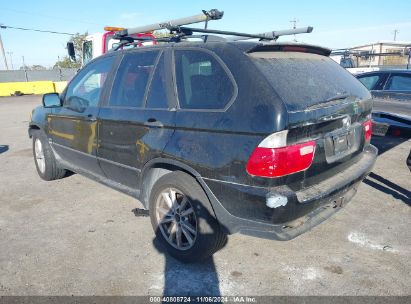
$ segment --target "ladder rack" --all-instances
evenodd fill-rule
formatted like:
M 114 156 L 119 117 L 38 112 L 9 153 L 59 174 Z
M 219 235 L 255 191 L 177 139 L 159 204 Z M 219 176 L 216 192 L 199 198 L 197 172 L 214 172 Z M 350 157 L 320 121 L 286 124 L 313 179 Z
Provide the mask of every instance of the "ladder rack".
M 254 34 L 239 32 L 219 30 L 207 29 L 208 21 L 213 20 L 218 20 L 222 18 L 225 12 L 215 9 L 207 11 L 203 10 L 201 14 L 148 25 L 125 29 L 116 32 L 114 38 L 120 40 L 119 45 L 113 50 L 117 50 L 126 45 L 135 44 L 135 41 L 146 41 L 169 42 L 179 42 L 183 39 L 198 37 L 199 36 L 192 33 L 201 33 L 202 34 L 203 41 L 207 41 L 207 37 L 214 34 L 228 36 L 233 36 L 227 40 L 221 36 L 217 36 L 219 40 L 235 41 L 239 40 L 258 39 L 261 41 L 275 41 L 281 36 L 292 35 L 304 33 L 311 33 L 314 28 L 310 26 L 301 28 L 291 29 Z M 161 38 L 140 37 L 136 37 L 136 34 L 151 32 L 162 29 L 166 29 L 170 31 L 170 36 Z M 184 25 L 196 24 L 194 23 L 205 22 L 205 28 L 197 28 L 187 27 Z
M 168 29 L 179 26 L 204 22 L 208 23 L 209 20 L 218 20 L 222 18 L 225 13 L 216 9 L 212 9 L 208 11 L 203 10 L 201 14 L 188 17 L 181 18 L 168 21 L 151 24 L 149 25 L 136 27 L 122 30 L 116 33 L 120 36 L 126 36 L 135 34 L 140 33 L 144 33 L 164 29 Z

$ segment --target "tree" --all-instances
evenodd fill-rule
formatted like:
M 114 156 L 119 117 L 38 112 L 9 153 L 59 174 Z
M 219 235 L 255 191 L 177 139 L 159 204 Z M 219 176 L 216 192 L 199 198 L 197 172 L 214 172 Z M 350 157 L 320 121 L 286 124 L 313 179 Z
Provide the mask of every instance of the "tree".
M 55 63 L 54 68 L 80 68 L 82 59 L 81 56 L 82 52 L 82 48 L 83 42 L 88 34 L 86 31 L 84 34 L 81 34 L 77 33 L 70 38 L 69 42 L 73 42 L 76 55 L 76 60 L 74 63 L 68 56 L 64 56 L 61 60 L 59 60 Z
M 46 67 L 45 67 L 41 65 L 33 65 L 28 69 L 33 70 L 46 70 Z
M 81 64 L 81 62 L 78 62 L 76 59 L 76 62 L 74 62 L 67 56 L 64 57 L 58 61 L 57 61 L 53 67 L 53 69 L 57 69 L 74 68 L 80 68 Z

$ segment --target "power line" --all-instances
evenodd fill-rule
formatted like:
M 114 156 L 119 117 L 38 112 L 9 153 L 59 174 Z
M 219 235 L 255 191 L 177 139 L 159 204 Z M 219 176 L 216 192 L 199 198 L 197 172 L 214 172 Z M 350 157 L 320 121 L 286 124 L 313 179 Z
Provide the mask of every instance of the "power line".
M 82 20 L 75 19 L 71 18 L 70 19 L 59 16 L 54 16 L 42 13 L 43 12 L 37 11 L 33 11 L 29 12 L 21 10 L 12 9 L 8 8 L 0 7 L 0 10 L 4 10 L 15 13 L 20 14 L 24 14 L 29 15 L 33 17 L 41 17 L 50 18 L 62 21 L 67 21 L 71 22 L 82 23 L 91 25 L 95 25 L 100 26 L 99 24 Z
M 76 34 L 71 33 L 61 32 L 46 30 L 35 29 L 29 28 L 25 28 L 9 26 L 1 24 L 0 23 L 0 28 L 5 29 L 9 28 L 13 29 L 29 31 L 33 31 L 46 33 L 59 34 L 65 35 L 69 35 L 71 36 Z

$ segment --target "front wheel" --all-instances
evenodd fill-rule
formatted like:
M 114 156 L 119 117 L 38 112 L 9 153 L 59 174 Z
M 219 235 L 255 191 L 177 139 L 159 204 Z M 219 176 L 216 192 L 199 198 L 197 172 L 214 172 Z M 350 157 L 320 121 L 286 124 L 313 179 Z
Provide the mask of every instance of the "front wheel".
M 59 168 L 57 163 L 53 152 L 48 142 L 47 138 L 42 131 L 38 130 L 39 131 L 33 131 L 32 137 L 33 139 L 33 152 L 34 160 L 38 174 L 43 180 L 49 181 L 62 178 L 66 175 L 66 170 Z
M 151 191 L 150 202 L 150 215 L 152 225 L 158 239 L 169 254 L 183 262 L 194 262 L 203 260 L 209 257 L 226 243 L 227 238 L 226 234 L 222 231 L 221 227 L 215 218 L 213 210 L 207 197 L 203 190 L 194 178 L 187 174 L 182 172 L 174 172 L 161 177 L 156 183 Z

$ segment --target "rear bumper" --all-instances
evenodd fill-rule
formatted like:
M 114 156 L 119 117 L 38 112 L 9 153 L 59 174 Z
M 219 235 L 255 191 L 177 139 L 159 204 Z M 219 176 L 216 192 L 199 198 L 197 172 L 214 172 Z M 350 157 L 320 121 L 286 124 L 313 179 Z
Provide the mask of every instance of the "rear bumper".
M 207 179 L 199 179 L 211 201 L 217 218 L 227 233 L 239 233 L 260 237 L 279 240 L 289 240 L 309 230 L 322 222 L 338 211 L 350 201 L 355 194 L 359 184 L 371 171 L 376 159 L 378 150 L 370 144 L 364 150 L 353 165 L 320 183 L 300 191 L 293 191 L 287 186 L 272 188 L 255 187 Z M 278 196 L 287 199 L 287 204 L 273 208 L 267 207 L 267 201 Z M 230 203 L 226 202 L 231 197 Z

